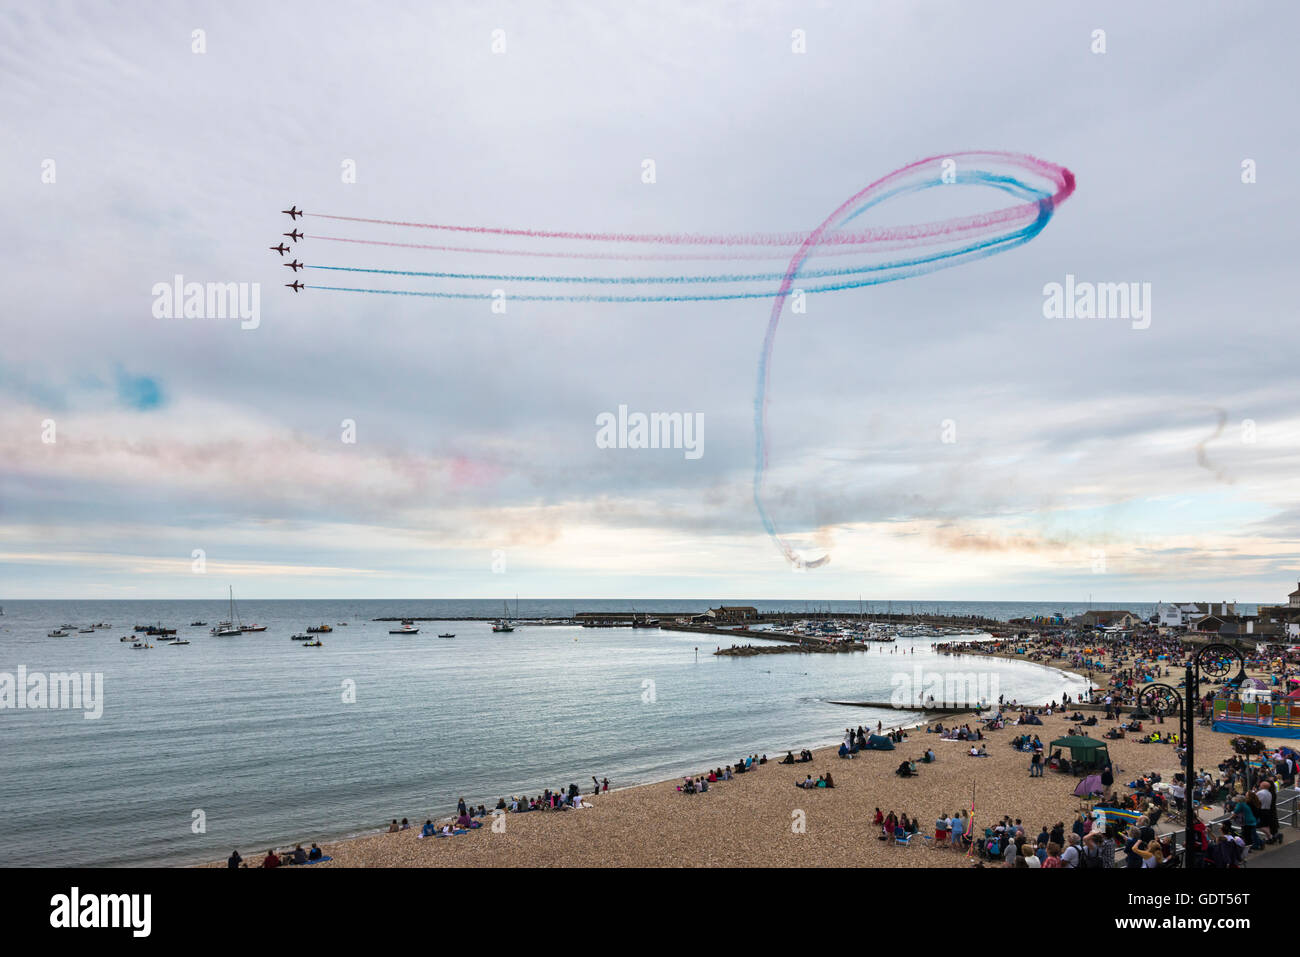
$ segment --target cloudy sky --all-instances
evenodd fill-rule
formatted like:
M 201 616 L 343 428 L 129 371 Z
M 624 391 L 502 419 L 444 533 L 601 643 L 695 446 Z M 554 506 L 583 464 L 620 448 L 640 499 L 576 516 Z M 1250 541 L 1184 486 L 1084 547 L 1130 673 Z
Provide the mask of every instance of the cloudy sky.
M 1300 577 L 1295 329 L 1297 15 L 1295 4 L 841 3 L 335 3 L 3 4 L 0 34 L 0 194 L 7 298 L 0 366 L 0 594 L 4 597 L 222 597 L 230 583 L 242 597 L 702 597 L 1049 600 L 1282 599 Z M 771 364 L 767 496 L 775 524 L 797 549 L 831 562 L 799 573 L 764 532 L 753 497 L 755 381 L 771 300 L 616 304 L 462 300 L 284 289 L 293 276 L 270 246 L 294 226 L 281 208 L 374 219 L 577 231 L 729 234 L 810 230 L 868 182 L 918 159 L 969 149 L 1025 152 L 1073 170 L 1078 189 L 1033 242 L 981 261 L 902 281 L 814 297 L 780 326 Z M 464 235 L 307 218 L 291 255 L 309 264 L 422 270 L 583 271 L 584 263 L 343 243 L 316 237 L 472 245 Z M 597 448 L 596 417 L 618 409 L 702 414 L 704 452 Z M 1083 281 L 1151 284 L 1151 320 L 1044 318 L 1044 286 L 1069 275 Z M 154 284 L 260 283 L 258 328 L 223 318 L 157 318 Z M 919 222 L 1008 205 L 1005 195 L 976 189 L 885 212 L 879 222 Z M 473 290 L 499 284 L 336 276 L 311 267 L 299 275 L 310 284 Z M 476 245 L 517 248 L 502 236 Z

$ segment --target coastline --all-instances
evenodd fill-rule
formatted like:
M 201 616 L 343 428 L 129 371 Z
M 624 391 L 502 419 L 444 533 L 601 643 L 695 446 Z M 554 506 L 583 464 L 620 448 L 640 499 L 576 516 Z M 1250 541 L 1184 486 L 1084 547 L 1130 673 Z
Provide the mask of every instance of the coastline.
M 313 840 L 335 859 L 312 867 L 357 866 L 428 866 L 423 862 L 404 854 L 393 860 L 387 860 L 385 843 L 397 845 L 401 840 L 410 839 L 424 821 L 411 819 L 411 829 L 393 834 L 382 826 L 333 838 L 310 837 L 301 840 L 306 848 Z M 816 775 L 828 769 L 837 775 L 839 766 L 850 763 L 836 757 L 841 731 L 832 735 L 818 736 L 813 744 L 795 744 L 768 751 L 769 761 L 758 774 L 775 767 L 785 767 L 790 770 L 817 767 Z M 584 799 L 594 804 L 593 809 L 576 812 L 535 812 L 506 815 L 507 827 L 518 821 L 528 820 L 531 825 L 540 824 L 538 817 L 552 821 L 586 815 L 617 796 L 624 795 L 634 802 L 669 789 L 674 797 L 690 800 L 674 791 L 684 774 L 618 786 L 594 798 L 583 789 Z M 885 730 L 895 729 L 912 732 L 938 722 L 945 724 L 973 724 L 977 715 L 972 711 L 926 716 L 924 710 L 900 710 L 900 716 L 907 715 L 902 722 L 885 726 Z M 894 755 L 911 757 L 930 736 L 913 734 L 893 752 L 879 752 L 859 757 L 858 762 L 874 757 Z M 811 750 L 816 758 L 811 765 L 780 766 L 775 763 L 785 750 L 800 750 L 804 748 Z M 1015 655 L 968 652 L 980 656 L 997 657 L 1028 664 L 1086 680 L 1086 675 L 1080 675 L 1070 669 L 1042 662 L 1030 661 Z M 433 843 L 441 845 L 454 841 L 467 841 L 500 835 L 487 833 L 487 825 L 482 830 L 448 839 L 419 839 L 416 844 Z M 858 726 L 852 706 L 844 705 L 845 727 Z M 753 780 L 752 775 L 742 775 L 730 782 L 722 782 L 716 787 L 727 788 Z M 185 866 L 196 867 L 217 867 L 226 865 L 224 861 L 209 861 Z M 245 855 L 246 861 L 256 865 L 266 850 L 258 849 L 254 860 L 252 852 Z M 719 767 L 734 763 L 741 750 L 736 748 L 736 756 L 719 759 Z M 293 848 L 298 841 L 275 845 L 278 852 Z M 453 816 L 445 815 L 431 819 L 440 824 Z M 712 797 L 712 793 L 694 797 L 703 803 Z M 483 803 L 492 810 L 487 801 L 472 800 L 473 804 Z M 410 815 L 396 812 L 397 820 Z M 706 772 L 704 767 L 694 769 L 693 773 Z M 519 866 L 531 866 L 532 862 L 522 861 Z M 437 863 L 455 866 L 450 860 Z M 731 861 L 731 867 L 744 862 Z

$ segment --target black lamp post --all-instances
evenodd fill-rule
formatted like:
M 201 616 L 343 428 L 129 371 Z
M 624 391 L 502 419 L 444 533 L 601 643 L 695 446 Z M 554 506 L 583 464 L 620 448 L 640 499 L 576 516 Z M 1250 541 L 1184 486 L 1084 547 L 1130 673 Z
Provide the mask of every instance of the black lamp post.
M 1185 806 L 1184 867 L 1191 867 L 1191 852 L 1197 808 L 1195 797 L 1195 764 L 1194 737 L 1200 701 L 1199 686 L 1202 673 L 1209 678 L 1221 680 L 1231 672 L 1234 660 L 1240 668 L 1232 683 L 1239 685 L 1246 677 L 1244 658 L 1236 648 L 1225 644 L 1211 644 L 1200 650 L 1185 666 L 1184 689 L 1181 695 L 1173 686 L 1158 683 L 1150 685 L 1139 695 L 1138 706 L 1140 711 L 1144 700 L 1151 711 L 1164 716 L 1178 709 L 1185 750 Z

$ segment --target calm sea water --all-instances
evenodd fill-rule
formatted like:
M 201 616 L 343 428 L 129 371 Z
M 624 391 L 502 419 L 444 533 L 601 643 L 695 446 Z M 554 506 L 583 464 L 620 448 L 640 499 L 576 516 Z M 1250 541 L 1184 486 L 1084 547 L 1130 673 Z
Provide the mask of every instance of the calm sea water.
M 929 640 L 903 641 L 866 654 L 715 658 L 706 636 L 646 630 L 521 625 L 513 634 L 492 634 L 488 622 L 425 622 L 418 636 L 394 636 L 374 617 L 489 615 L 501 612 L 499 601 L 249 601 L 238 608 L 243 620 L 267 624 L 269 631 L 219 639 L 188 622 L 224 618 L 226 602 L 0 602 L 0 671 L 103 673 L 103 717 L 89 721 L 78 711 L 0 710 L 0 865 L 104 865 L 181 864 L 223 858 L 235 847 L 248 855 L 288 841 L 330 839 L 376 829 L 393 817 L 418 819 L 452 810 L 458 796 L 491 806 L 498 797 L 608 777 L 614 787 L 657 780 L 757 753 L 834 743 L 848 724 L 903 724 L 908 714 L 831 705 L 830 700 L 887 700 L 898 672 L 970 670 L 973 661 L 933 655 Z M 979 670 L 996 674 L 1000 693 L 1023 700 L 1044 700 L 1081 689 L 1082 682 L 1037 666 L 980 659 Z M 1070 604 L 917 602 L 916 610 L 1001 616 L 1076 610 Z M 161 621 L 192 640 L 189 646 L 134 650 L 118 640 L 133 624 Z M 576 611 L 625 610 L 630 603 L 614 601 L 524 601 L 519 614 L 566 616 Z M 344 622 L 317 649 L 288 639 L 310 624 Z M 112 630 L 48 639 L 51 628 L 110 621 Z M 702 611 L 701 601 L 657 601 L 639 611 Z M 344 687 L 355 686 L 355 703 L 344 703 Z M 856 601 L 831 606 L 856 612 Z

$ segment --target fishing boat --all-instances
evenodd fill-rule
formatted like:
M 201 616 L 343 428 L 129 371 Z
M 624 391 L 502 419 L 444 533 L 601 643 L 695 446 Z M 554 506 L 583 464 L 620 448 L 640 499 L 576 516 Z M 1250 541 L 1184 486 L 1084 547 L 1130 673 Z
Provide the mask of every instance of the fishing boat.
M 151 636 L 170 636 L 176 634 L 176 629 L 171 629 L 165 628 L 159 624 L 149 627 L 146 631 L 146 635 Z
M 452 633 L 438 634 L 438 638 L 454 638 L 456 634 Z
M 319 647 L 323 646 L 323 642 L 318 639 L 317 640 L 305 642 L 300 646 L 304 647 Z
M 220 637 L 242 635 L 243 630 L 238 622 L 233 599 L 233 586 L 230 586 L 229 599 L 229 618 L 218 623 L 211 631 L 212 635 Z
M 321 625 L 309 627 L 305 630 L 309 633 L 328 633 L 333 631 L 332 627 L 323 623 Z
M 133 625 L 133 631 L 138 632 L 145 632 L 152 626 L 146 625 Z
M 411 624 L 403 624 L 398 628 L 389 630 L 389 634 L 418 634 L 419 628 Z

